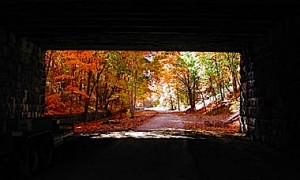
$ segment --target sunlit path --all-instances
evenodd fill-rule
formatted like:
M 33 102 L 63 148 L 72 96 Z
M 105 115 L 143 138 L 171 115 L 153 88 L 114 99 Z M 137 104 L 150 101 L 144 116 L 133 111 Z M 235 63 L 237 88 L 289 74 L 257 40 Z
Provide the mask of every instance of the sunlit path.
M 186 135 L 185 132 L 189 130 L 184 129 L 184 117 L 176 114 L 168 113 L 161 113 L 152 118 L 149 119 L 146 123 L 139 126 L 131 130 L 127 131 L 114 131 L 103 133 L 99 133 L 81 134 L 81 136 L 89 136 L 94 139 L 103 138 L 193 138 Z
M 91 122 L 87 124 L 78 124 L 76 127 L 76 136 L 84 136 L 97 139 L 100 138 L 186 138 L 199 139 L 205 138 L 206 135 L 212 135 L 220 137 L 229 136 L 236 136 L 243 137 L 243 134 L 237 133 L 238 127 L 238 121 L 229 122 L 231 125 L 226 124 L 226 118 L 229 116 L 203 116 L 195 114 L 187 114 L 183 112 L 173 111 L 160 111 L 158 112 L 146 110 L 147 111 L 139 111 L 138 115 L 133 119 L 128 118 L 120 119 L 114 119 L 106 121 L 102 120 Z M 145 120 L 141 120 L 142 117 Z
M 184 127 L 184 120 L 182 116 L 179 116 L 175 114 L 167 113 L 169 114 L 159 114 L 156 116 L 152 118 L 146 123 L 140 126 L 135 129 L 137 131 L 146 131 L 165 130 L 182 130 Z

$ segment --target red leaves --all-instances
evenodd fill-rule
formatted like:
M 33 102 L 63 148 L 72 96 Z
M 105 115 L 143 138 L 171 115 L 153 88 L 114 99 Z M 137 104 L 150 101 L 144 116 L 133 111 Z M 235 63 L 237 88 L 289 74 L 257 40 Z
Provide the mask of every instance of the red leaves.
M 214 116 L 195 114 L 191 114 L 193 115 L 185 115 L 186 117 L 185 126 L 184 124 L 185 129 L 202 132 L 204 131 L 208 132 L 212 132 L 224 134 L 233 134 L 238 132 L 239 130 L 239 123 L 238 121 L 228 124 L 225 123 L 229 116 L 227 115 L 218 115 Z
M 85 124 L 86 123 L 79 123 L 75 125 L 75 133 L 89 133 L 102 132 L 123 131 L 133 130 L 136 127 L 141 125 L 146 122 L 150 118 L 156 115 L 158 113 L 154 111 L 142 111 L 140 112 L 136 112 L 135 117 L 133 118 L 129 118 L 111 119 L 105 118 L 107 119 L 102 119 L 89 122 Z

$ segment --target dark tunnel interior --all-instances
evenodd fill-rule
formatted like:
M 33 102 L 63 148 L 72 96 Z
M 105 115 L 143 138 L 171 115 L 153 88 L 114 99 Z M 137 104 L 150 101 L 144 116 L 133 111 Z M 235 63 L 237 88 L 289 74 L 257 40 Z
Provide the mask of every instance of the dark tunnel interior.
M 275 1 L 271 2 L 264 0 L 243 1 L 233 0 L 203 0 L 199 1 L 191 0 L 155 0 L 146 2 L 135 0 L 104 0 L 94 1 L 72 0 L 1 0 L 0 5 L 0 106 L 0 151 L 1 173 L 4 179 L 21 179 L 25 176 L 34 179 L 80 179 L 84 178 L 91 179 L 99 178 L 106 179 L 128 178 L 135 179 L 171 178 L 176 179 L 218 179 L 223 178 L 238 179 L 242 178 L 253 179 L 292 179 L 297 177 L 299 170 L 297 163 L 299 159 L 299 101 L 298 90 L 299 82 L 298 63 L 299 59 L 300 3 L 295 1 Z M 44 55 L 47 50 L 121 50 L 231 52 L 241 53 L 240 71 L 241 94 L 240 99 L 241 103 L 240 112 L 241 120 L 247 124 L 247 140 L 228 138 L 220 139 L 207 136 L 195 140 L 187 139 L 95 139 L 71 136 L 64 139 L 64 135 L 53 134 L 53 122 L 45 123 L 44 119 L 45 93 L 45 63 Z M 54 142 L 64 144 L 57 148 L 53 147 Z

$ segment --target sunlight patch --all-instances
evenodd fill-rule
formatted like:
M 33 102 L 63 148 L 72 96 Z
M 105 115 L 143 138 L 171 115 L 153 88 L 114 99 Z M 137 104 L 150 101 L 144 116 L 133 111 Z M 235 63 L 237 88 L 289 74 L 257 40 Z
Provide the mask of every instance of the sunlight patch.
M 103 134 L 99 133 L 95 133 L 90 135 L 91 136 L 90 138 L 94 139 L 113 138 L 139 138 L 141 139 L 146 138 L 144 139 L 151 138 L 155 138 L 159 139 L 164 138 L 185 138 L 192 139 L 194 138 L 182 135 L 177 135 L 164 133 L 161 131 L 144 132 L 126 131 L 120 131 L 116 132 L 111 132 Z M 85 136 L 87 135 L 82 135 Z

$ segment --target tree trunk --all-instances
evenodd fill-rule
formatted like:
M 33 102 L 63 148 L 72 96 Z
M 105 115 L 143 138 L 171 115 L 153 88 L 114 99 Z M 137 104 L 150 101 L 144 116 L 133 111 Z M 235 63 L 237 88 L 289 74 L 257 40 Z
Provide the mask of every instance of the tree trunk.
M 207 112 L 206 105 L 204 96 L 202 91 L 200 91 L 201 96 L 203 105 L 205 112 L 206 114 Z
M 189 103 L 191 107 L 191 110 L 195 111 L 193 110 L 197 109 L 195 107 L 195 99 L 193 97 L 193 93 L 191 88 L 189 86 L 188 89 L 188 93 L 189 99 Z
M 132 89 L 130 93 L 130 118 L 134 118 L 135 108 L 135 99 L 134 95 L 135 97 L 134 89 Z
M 177 108 L 179 112 L 180 110 L 180 103 L 179 92 L 178 88 L 176 88 L 177 94 Z
M 88 108 L 90 100 L 90 84 L 92 73 L 92 71 L 89 71 L 88 74 L 87 86 L 86 93 L 89 97 L 88 96 L 85 100 L 84 109 L 83 120 L 86 124 L 87 120 Z

